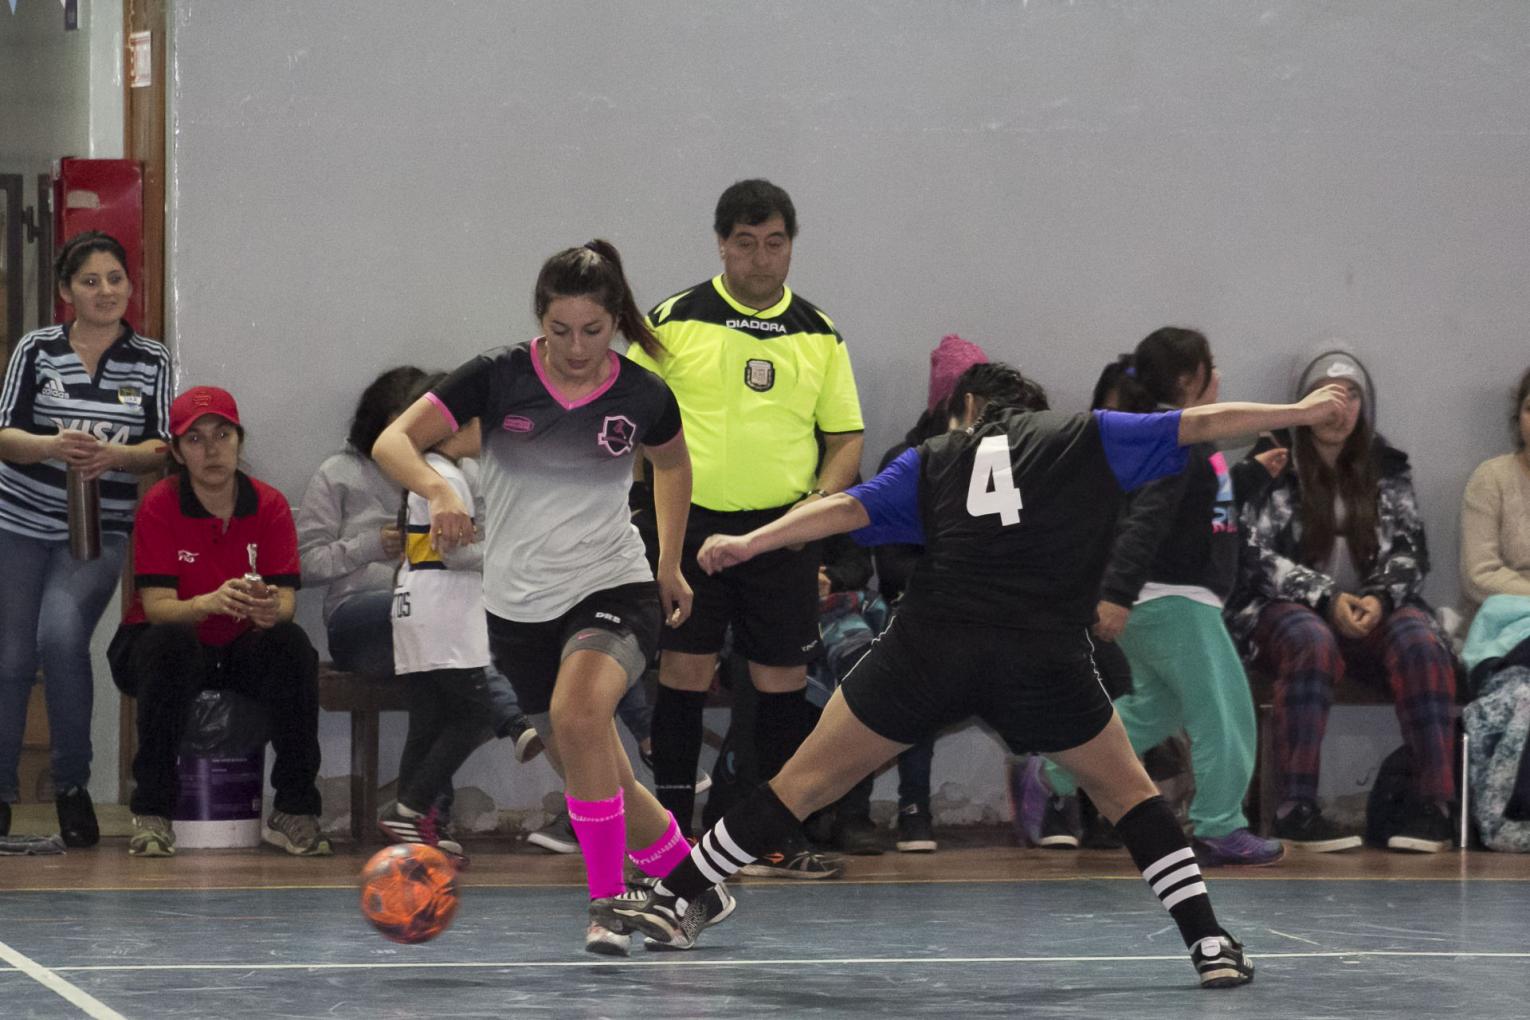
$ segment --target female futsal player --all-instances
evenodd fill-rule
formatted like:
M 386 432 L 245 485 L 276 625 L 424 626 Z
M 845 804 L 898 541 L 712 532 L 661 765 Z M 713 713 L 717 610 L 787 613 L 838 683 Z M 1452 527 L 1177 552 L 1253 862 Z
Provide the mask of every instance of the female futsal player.
M 373 450 L 376 461 L 396 481 L 429 500 L 431 541 L 442 550 L 473 540 L 470 510 L 420 455 L 473 418 L 481 419 L 485 517 L 484 594 L 493 660 L 511 681 L 523 709 L 563 761 L 569 814 L 584 856 L 591 899 L 621 893 L 626 848 L 638 866 L 654 876 L 667 874 L 689 850 L 676 821 L 637 781 L 613 725 L 615 706 L 655 654 L 661 620 L 676 627 L 690 612 L 691 593 L 678 564 L 692 482 L 677 402 L 661 379 L 609 350 L 616 332 L 653 352 L 659 347 L 634 302 L 614 245 L 600 239 L 553 255 L 543 266 L 534 291 L 534 310 L 544 334 L 528 342 L 487 352 L 460 367 L 385 430 Z M 640 447 L 651 462 L 661 551 L 656 584 L 627 508 L 633 458 Z M 590 921 L 585 948 L 606 955 L 625 955 L 631 936 Z M 720 888 L 699 902 L 709 924 L 732 912 L 732 899 Z
M 984 364 L 964 372 L 951 398 L 956 430 L 907 452 L 869 482 L 799 510 L 744 536 L 710 538 L 698 555 L 704 570 L 719 571 L 774 548 L 851 530 L 865 543 L 906 542 L 926 546 L 894 620 L 828 703 L 819 726 L 777 776 L 735 807 L 703 837 L 686 860 L 653 889 L 598 901 L 591 910 L 610 927 L 636 929 L 673 946 L 691 946 L 701 926 L 690 900 L 736 872 L 812 811 L 837 799 L 856 781 L 928 734 L 974 714 L 993 727 L 1014 753 L 1045 752 L 1073 773 L 1117 830 L 1149 884 L 1180 927 L 1203 987 L 1226 987 L 1251 981 L 1254 972 L 1239 943 L 1217 923 L 1192 850 L 1174 816 L 1137 760 L 1093 667 L 1088 632 L 1123 493 L 1185 467 L 1185 445 L 1287 425 L 1327 421 L 1343 413 L 1345 391 L 1327 386 L 1295 405 L 1217 404 L 1146 416 L 1103 411 L 1074 415 L 1018 410 L 1028 380 L 1008 365 Z

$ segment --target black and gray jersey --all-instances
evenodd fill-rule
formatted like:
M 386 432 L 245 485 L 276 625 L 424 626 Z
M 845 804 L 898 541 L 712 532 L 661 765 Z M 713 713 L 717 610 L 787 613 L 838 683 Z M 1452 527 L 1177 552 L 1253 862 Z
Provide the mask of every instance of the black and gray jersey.
M 454 426 L 479 417 L 482 431 L 481 485 L 485 506 L 484 603 L 491 614 L 517 622 L 540 622 L 557 618 L 587 596 L 615 586 L 652 580 L 641 539 L 631 522 L 627 499 L 637 447 L 664 445 L 682 431 L 678 403 L 664 382 L 651 372 L 610 352 L 610 375 L 593 393 L 571 400 L 562 395 L 541 368 L 538 339 L 481 354 L 456 370 L 429 395 Z

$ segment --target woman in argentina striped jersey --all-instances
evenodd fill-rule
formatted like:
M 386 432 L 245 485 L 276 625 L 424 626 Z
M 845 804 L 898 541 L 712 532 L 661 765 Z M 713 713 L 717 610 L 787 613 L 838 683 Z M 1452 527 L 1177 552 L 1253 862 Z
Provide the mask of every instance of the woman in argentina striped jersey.
M 94 231 L 72 237 L 62 248 L 55 263 L 58 292 L 74 311 L 73 321 L 24 335 L 12 354 L 0 394 L 0 562 L 5 566 L 5 584 L 0 585 L 0 834 L 9 833 L 10 805 L 19 798 L 18 766 L 29 696 L 40 664 L 43 673 L 52 746 L 51 761 L 61 835 L 69 846 L 92 846 L 99 837 L 94 810 L 87 790 L 92 755 L 90 733 L 93 692 L 89 640 L 119 580 L 137 497 L 137 476 L 163 467 L 168 407 L 172 390 L 169 356 L 163 344 L 141 337 L 124 317 L 132 290 L 124 247 L 109 235 Z M 76 560 L 69 549 L 66 484 L 70 470 L 99 483 L 101 517 L 100 556 Z

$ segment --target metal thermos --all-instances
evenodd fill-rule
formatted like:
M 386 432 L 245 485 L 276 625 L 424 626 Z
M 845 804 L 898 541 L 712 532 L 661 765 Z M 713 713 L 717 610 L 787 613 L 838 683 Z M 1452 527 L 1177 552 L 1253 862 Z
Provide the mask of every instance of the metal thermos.
M 71 469 L 67 473 L 67 509 L 69 544 L 71 553 L 76 560 L 93 560 L 99 557 L 101 549 L 100 512 L 100 496 L 98 479 L 85 479 L 80 472 Z

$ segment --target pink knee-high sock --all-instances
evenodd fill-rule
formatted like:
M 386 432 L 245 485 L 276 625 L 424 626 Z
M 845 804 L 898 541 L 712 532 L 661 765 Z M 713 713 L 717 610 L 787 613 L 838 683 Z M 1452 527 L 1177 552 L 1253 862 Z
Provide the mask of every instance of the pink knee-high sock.
M 622 792 L 619 788 L 615 797 L 606 800 L 584 801 L 566 795 L 570 820 L 582 851 L 585 862 L 589 892 L 592 899 L 617 896 L 625 891 L 623 864 L 625 853 L 625 821 Z
M 663 836 L 649 847 L 631 851 L 629 855 L 631 859 L 645 875 L 655 878 L 664 878 L 682 861 L 686 859 L 691 849 L 673 813 L 669 813 L 669 825 Z

